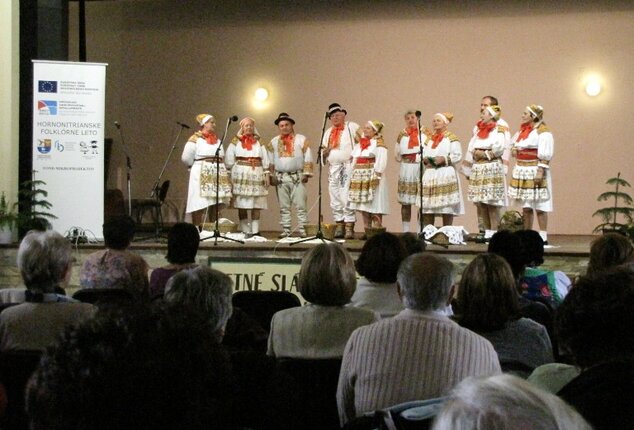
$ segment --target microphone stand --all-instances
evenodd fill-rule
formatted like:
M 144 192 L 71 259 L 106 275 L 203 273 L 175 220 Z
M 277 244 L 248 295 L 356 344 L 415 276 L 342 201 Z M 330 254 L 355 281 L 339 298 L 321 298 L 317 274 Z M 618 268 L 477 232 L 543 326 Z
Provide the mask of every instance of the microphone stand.
M 423 183 L 424 169 L 424 160 L 423 156 L 424 150 L 424 144 L 422 140 L 422 135 L 420 115 L 417 115 L 417 121 L 418 133 L 420 149 L 419 172 L 419 196 L 420 200 L 419 213 L 419 220 L 418 218 L 419 226 L 419 230 L 418 237 L 424 239 L 423 227 L 423 203 L 424 187 Z
M 323 242 L 329 241 L 332 242 L 332 240 L 325 238 L 322 229 L 322 180 L 321 182 L 322 174 L 322 169 L 323 163 L 322 156 L 323 146 L 322 146 L 326 128 L 326 124 L 328 119 L 328 112 L 326 112 L 323 123 L 322 128 L 321 137 L 319 141 L 319 145 L 317 154 L 316 159 L 319 163 L 318 186 L 318 228 L 315 236 L 301 239 L 290 243 L 290 246 L 301 243 L 311 240 L 315 239 L 319 239 Z
M 131 162 L 131 158 L 125 144 L 123 134 L 121 129 L 121 125 L 119 123 L 115 123 L 115 125 L 118 129 L 121 141 L 123 151 L 126 157 L 127 175 L 127 186 L 128 208 L 128 216 L 132 217 L 132 209 L 131 188 L 131 173 L 132 167 Z
M 215 214 L 215 223 L 213 235 L 209 237 L 199 240 L 202 242 L 214 238 L 214 246 L 217 246 L 218 238 L 244 244 L 244 241 L 221 235 L 219 228 L 219 209 L 220 203 L 219 199 L 220 177 L 220 151 L 223 145 L 229 126 L 233 119 L 233 117 L 229 117 L 222 137 L 215 153 L 215 165 L 216 169 L 215 176 L 215 196 L 216 202 L 214 210 Z M 206 211 L 205 213 L 205 220 L 206 218 Z

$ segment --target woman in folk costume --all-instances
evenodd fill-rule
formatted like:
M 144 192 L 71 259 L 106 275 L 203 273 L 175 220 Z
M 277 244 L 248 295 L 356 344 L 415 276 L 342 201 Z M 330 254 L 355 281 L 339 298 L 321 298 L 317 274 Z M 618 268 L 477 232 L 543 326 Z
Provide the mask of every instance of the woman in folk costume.
M 364 227 L 370 227 L 373 219 L 381 225 L 383 214 L 389 214 L 389 205 L 387 180 L 384 175 L 387 164 L 387 149 L 381 134 L 384 124 L 375 120 L 366 123 L 362 128 L 362 134 L 358 136 L 351 155 L 353 168 L 350 181 L 348 196 L 348 207 L 360 211 L 364 222 Z M 346 228 L 345 238 L 351 240 L 354 236 L 354 230 Z
M 534 215 L 536 211 L 539 228 L 539 233 L 547 244 L 547 235 L 548 213 L 553 210 L 552 180 L 550 168 L 550 162 L 552 158 L 554 149 L 554 141 L 552 133 L 543 121 L 543 107 L 533 104 L 527 107 L 521 117 L 522 123 L 518 132 L 512 137 L 512 155 L 516 160 L 509 189 L 509 197 L 523 206 L 524 229 L 532 229 Z
M 210 208 L 218 203 L 224 206 L 229 204 L 231 196 L 231 185 L 226 167 L 224 163 L 224 150 L 215 132 L 216 123 L 214 117 L 209 114 L 200 114 L 196 116 L 196 121 L 201 129 L 193 134 L 185 145 L 181 158 L 184 163 L 190 167 L 190 174 L 186 212 L 191 214 L 193 225 L 200 226 L 205 220 Z M 216 169 L 217 165 L 219 169 L 219 183 L 218 196 L 219 202 L 216 201 Z M 215 222 L 215 211 L 211 211 L 210 220 Z
M 497 230 L 500 214 L 500 208 L 507 205 L 505 175 L 502 157 L 505 150 L 505 128 L 496 125 L 501 113 L 500 107 L 496 105 L 484 107 L 481 112 L 481 119 L 477 124 L 462 165 L 462 170 L 469 181 L 468 192 L 468 199 L 476 204 L 478 211 L 478 225 L 480 233 L 483 237 L 486 230 Z
M 432 123 L 433 134 L 426 138 L 423 147 L 423 162 L 424 166 L 423 183 L 423 197 L 422 208 L 424 225 L 433 225 L 435 216 L 441 216 L 443 225 L 452 225 L 454 216 L 464 214 L 464 207 L 459 180 L 454 166 L 461 161 L 462 157 L 461 145 L 456 135 L 447 130 L 449 124 L 453 118 L 453 114 L 448 113 L 437 113 L 433 116 Z
M 423 140 L 430 134 L 426 127 L 421 133 L 418 127 L 418 119 L 414 111 L 408 111 L 405 115 L 406 128 L 399 133 L 395 147 L 395 156 L 396 160 L 400 165 L 398 187 L 398 201 L 401 205 L 401 215 L 403 232 L 409 232 L 411 219 L 411 206 L 416 203 L 419 196 L 420 168 L 420 148 L 419 139 Z
M 225 159 L 227 167 L 231 170 L 231 179 L 233 186 L 233 207 L 238 209 L 241 230 L 248 238 L 259 234 L 260 209 L 267 209 L 269 161 L 266 149 L 259 141 L 260 137 L 255 127 L 255 121 L 248 117 L 240 120 L 240 130 L 230 143 L 228 147 Z M 248 210 L 251 209 L 251 227 L 249 229 Z

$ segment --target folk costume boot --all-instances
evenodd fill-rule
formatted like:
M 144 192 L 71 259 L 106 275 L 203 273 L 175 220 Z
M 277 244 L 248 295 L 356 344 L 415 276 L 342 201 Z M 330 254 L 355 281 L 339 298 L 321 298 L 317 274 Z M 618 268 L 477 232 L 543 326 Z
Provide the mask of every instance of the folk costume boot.
M 249 224 L 248 219 L 241 219 L 240 222 L 240 228 L 242 233 L 246 236 L 251 233 L 250 227 Z
M 336 227 L 335 231 L 334 238 L 341 239 L 339 238 L 344 238 L 344 228 L 345 224 L 344 221 L 337 221 L 336 223 Z
M 355 223 L 346 222 L 345 225 L 345 234 L 344 239 L 354 239 L 354 229 Z

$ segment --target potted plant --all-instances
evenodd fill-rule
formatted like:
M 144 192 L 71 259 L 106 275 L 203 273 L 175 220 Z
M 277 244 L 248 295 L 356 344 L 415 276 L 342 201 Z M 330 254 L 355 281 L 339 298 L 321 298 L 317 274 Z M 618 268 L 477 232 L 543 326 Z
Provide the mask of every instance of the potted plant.
M 4 192 L 0 196 L 0 244 L 6 244 L 11 243 L 13 234 L 13 230 L 18 218 L 18 216 L 13 207 L 9 205 Z
M 599 195 L 597 201 L 608 201 L 613 200 L 613 205 L 598 210 L 592 215 L 602 218 L 603 222 L 595 227 L 594 232 L 612 233 L 614 232 L 626 235 L 631 232 L 634 213 L 634 207 L 632 207 L 633 199 L 628 193 L 623 191 L 623 188 L 632 187 L 627 181 L 622 178 L 620 172 L 616 176 L 607 180 L 606 184 L 614 186 L 614 191 L 608 191 Z
M 32 229 L 43 230 L 50 229 L 52 226 L 49 220 L 58 218 L 47 211 L 53 206 L 45 199 L 49 193 L 41 187 L 47 183 L 40 180 L 30 180 L 22 182 L 18 193 L 21 199 L 20 206 L 20 211 L 18 215 L 18 225 L 23 233 Z

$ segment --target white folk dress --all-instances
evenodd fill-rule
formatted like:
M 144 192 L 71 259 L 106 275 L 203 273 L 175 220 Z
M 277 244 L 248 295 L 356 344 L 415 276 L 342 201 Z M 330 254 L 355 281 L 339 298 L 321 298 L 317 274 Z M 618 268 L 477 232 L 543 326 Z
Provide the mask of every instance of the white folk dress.
M 368 212 L 374 214 L 389 214 L 389 204 L 387 178 L 385 174 L 385 170 L 387 165 L 387 150 L 382 137 L 370 139 L 370 145 L 362 151 L 360 143 L 356 143 L 352 151 L 352 163 L 353 167 L 350 179 L 348 197 L 348 208 L 356 210 Z
M 210 144 L 206 141 L 201 132 L 197 132 L 190 137 L 184 148 L 181 159 L 186 165 L 190 167 L 190 173 L 186 211 L 188 214 L 207 207 L 216 204 L 216 162 L 215 158 L 216 152 L 220 144 L 220 140 L 217 140 L 215 144 Z M 220 146 L 219 157 L 219 167 L 220 175 L 219 180 L 220 186 L 218 195 L 220 203 L 229 204 L 231 196 L 231 185 L 226 167 L 224 163 L 224 149 Z
M 225 160 L 227 168 L 231 170 L 231 179 L 233 186 L 233 207 L 239 209 L 267 209 L 268 183 L 266 174 L 269 168 L 269 162 L 266 148 L 259 141 L 259 136 L 255 135 L 256 140 L 249 151 L 244 147 L 238 136 L 234 137 L 227 148 Z
M 423 157 L 434 157 L 443 156 L 448 160 L 449 165 L 437 167 L 426 167 L 423 176 L 423 201 L 422 212 L 428 214 L 445 214 L 460 215 L 464 214 L 464 204 L 459 180 L 454 166 L 460 162 L 462 158 L 461 144 L 458 139 L 453 133 L 446 131 L 441 141 L 435 146 L 431 136 L 425 140 L 423 151 Z
M 531 208 L 550 213 L 553 209 L 552 175 L 549 166 L 554 150 L 554 141 L 553 136 L 548 127 L 543 123 L 536 126 L 525 139 L 519 140 L 519 131 L 512 138 L 513 148 L 517 149 L 516 163 L 513 169 L 511 182 L 509 188 L 509 197 L 525 208 Z M 534 181 L 539 166 L 544 168 L 544 179 L 538 187 Z
M 398 135 L 395 147 L 395 159 L 400 164 L 397 194 L 397 199 L 400 204 L 405 205 L 410 205 L 417 204 L 419 197 L 420 169 L 420 145 L 415 145 L 409 148 L 410 139 L 406 130 L 404 130 Z M 420 133 L 420 139 L 424 141 L 427 135 Z
M 504 128 L 497 126 L 489 132 L 487 138 L 480 138 L 477 133 L 477 128 L 469 144 L 465 158 L 462 164 L 462 172 L 469 178 L 468 193 L 468 199 L 475 203 L 482 203 L 494 206 L 507 206 L 506 189 L 506 182 L 502 156 L 505 150 L 505 139 Z M 475 161 L 473 155 L 475 150 L 481 150 L 486 151 L 487 159 Z

